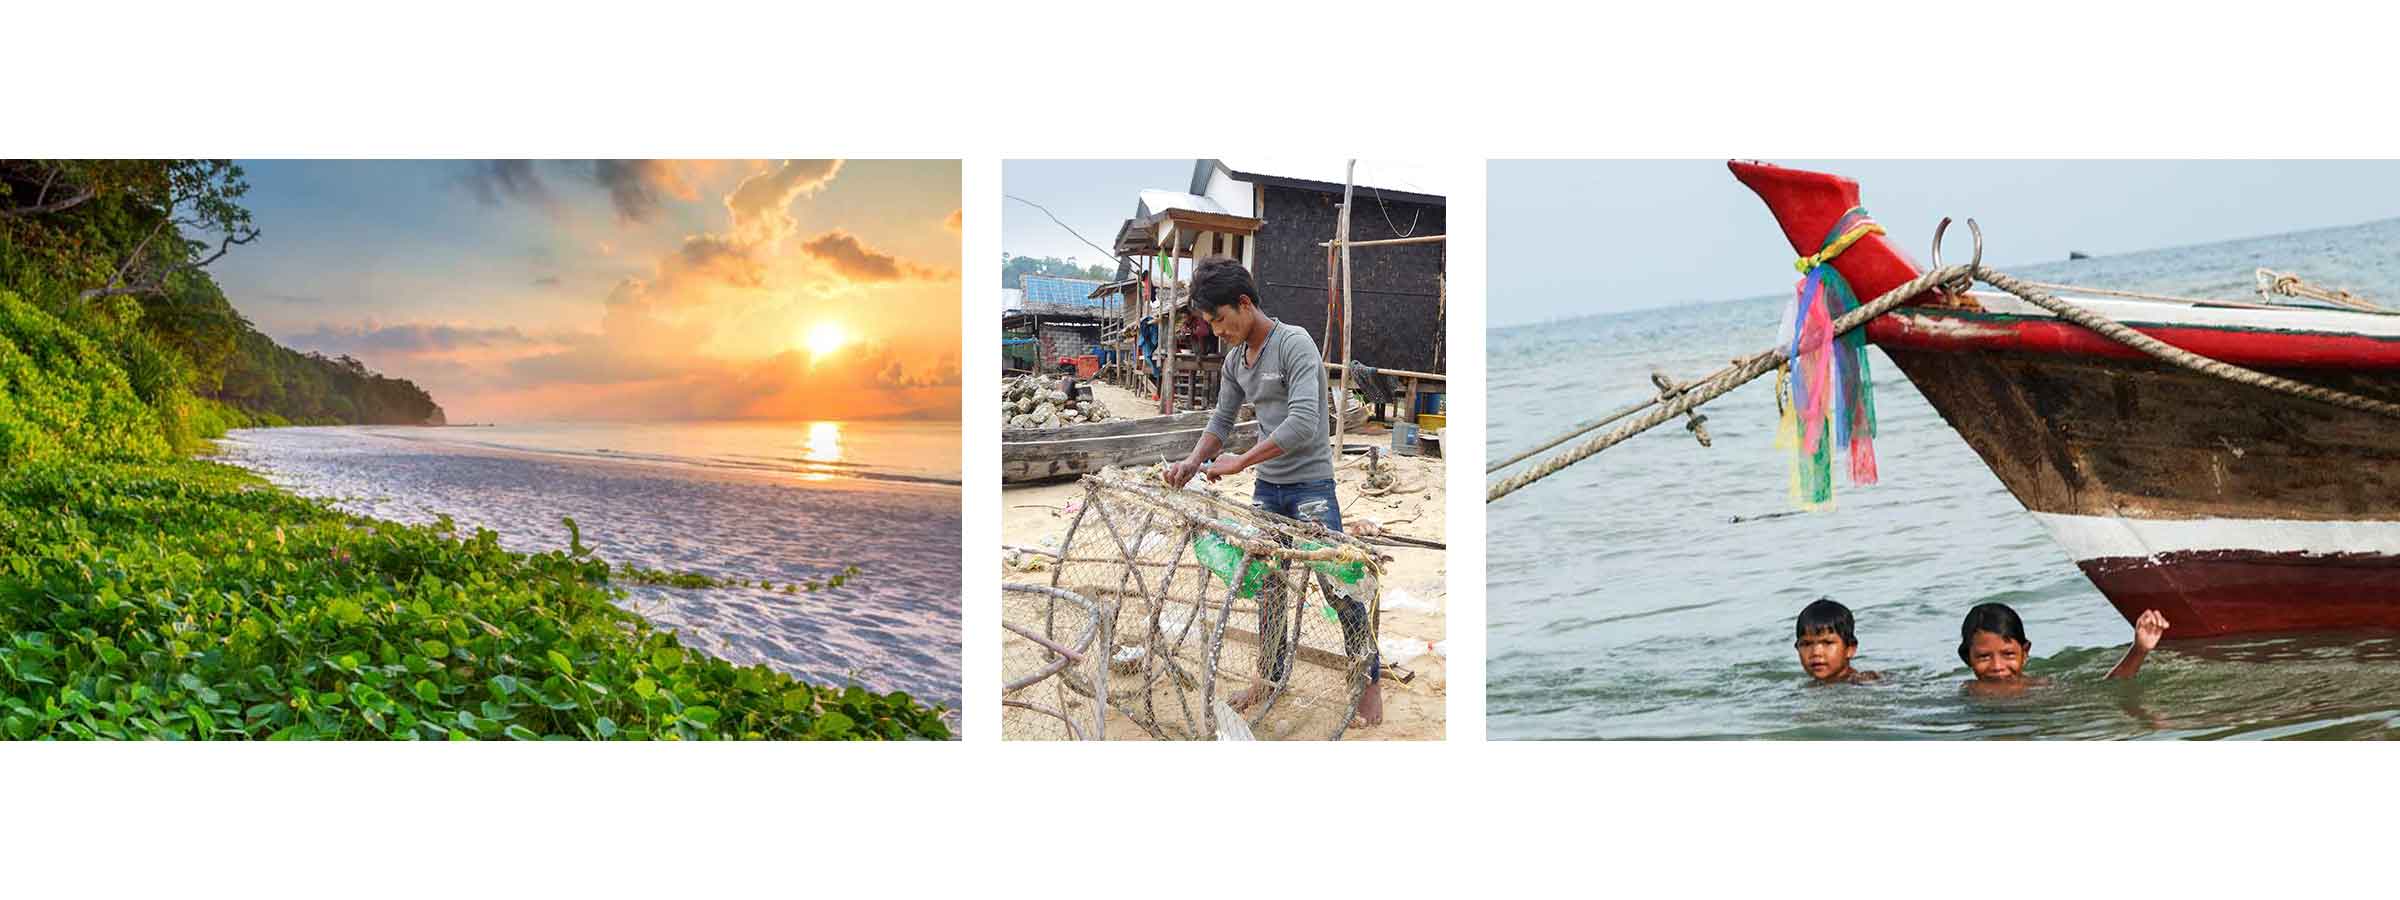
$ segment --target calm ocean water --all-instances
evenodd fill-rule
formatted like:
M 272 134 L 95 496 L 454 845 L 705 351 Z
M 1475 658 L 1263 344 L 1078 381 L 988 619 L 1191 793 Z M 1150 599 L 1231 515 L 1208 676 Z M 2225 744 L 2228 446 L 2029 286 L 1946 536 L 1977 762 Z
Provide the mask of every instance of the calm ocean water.
M 1881 352 L 1874 353 L 1881 485 L 1855 489 L 1836 473 L 1836 506 L 1829 512 L 1754 518 L 1789 510 L 1784 452 L 1770 446 L 1776 420 L 1771 381 L 1756 381 L 1703 408 L 1716 446 L 1703 450 L 1681 427 L 1661 426 L 1488 507 L 1489 733 L 1495 739 L 1562 738 L 2400 737 L 2400 637 L 2371 635 L 2278 637 L 2167 644 L 2130 685 L 2101 679 L 2129 643 L 2132 630 Z M 1689 380 L 1772 344 L 1783 295 L 1494 330 L 1489 335 L 1490 459 L 1502 459 L 1585 420 L 1647 397 L 1652 365 Z M 2400 219 L 2371 224 L 2045 265 L 2001 267 L 2021 277 L 2171 294 L 2254 300 L 2252 270 L 2263 265 L 2388 303 L 2400 301 Z M 1970 677 L 1954 653 L 1959 621 L 1971 605 L 2005 601 L 2024 615 L 2036 657 L 2028 669 L 2057 683 L 2018 700 L 1971 700 L 1959 688 Z M 1885 672 L 1883 685 L 1811 689 L 1791 649 L 1793 616 L 1818 595 L 1845 602 L 1858 617 L 1859 668 Z
M 863 573 L 844 587 L 811 595 L 728 589 L 634 588 L 626 605 L 715 655 L 741 664 L 763 663 L 815 683 L 859 683 L 879 691 L 898 690 L 957 709 L 960 692 L 960 433 L 956 424 L 868 423 L 567 425 L 454 428 L 302 428 L 238 430 L 221 442 L 224 457 L 302 495 L 334 499 L 345 511 L 421 524 L 449 514 L 463 530 L 490 528 L 513 550 L 546 552 L 569 543 L 561 518 L 574 517 L 600 558 L 648 567 L 781 582 L 822 579 L 855 564 Z

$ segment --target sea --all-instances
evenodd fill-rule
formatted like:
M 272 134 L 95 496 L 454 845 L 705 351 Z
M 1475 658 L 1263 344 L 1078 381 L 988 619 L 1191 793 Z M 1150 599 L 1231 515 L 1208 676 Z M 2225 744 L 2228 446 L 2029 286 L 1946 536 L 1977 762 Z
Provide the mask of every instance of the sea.
M 813 683 L 897 691 L 956 710 L 960 707 L 961 571 L 960 429 L 955 423 L 853 422 L 615 424 L 591 423 L 432 427 L 241 428 L 220 441 L 220 459 L 258 472 L 277 485 L 357 514 L 410 523 L 429 523 L 446 514 L 465 532 L 488 527 L 511 551 L 542 552 L 569 546 L 563 518 L 573 517 L 600 559 L 651 568 L 784 583 L 826 579 L 855 564 L 861 573 L 841 587 L 805 595 L 746 589 L 629 588 L 623 605 L 701 649 L 737 664 L 764 664 Z
M 1784 452 L 1771 447 L 1777 417 L 1771 379 L 1760 379 L 1701 409 L 1715 445 L 1705 449 L 1678 423 L 1665 424 L 1488 506 L 1488 733 L 1493 739 L 2400 738 L 2400 635 L 2302 635 L 2168 642 L 2131 682 L 2103 680 L 2131 640 L 2131 628 L 1880 351 L 1872 351 L 1881 484 L 1854 488 L 1838 465 L 1832 509 L 1793 514 Z M 1488 459 L 1497 462 L 1585 421 L 1649 397 L 1653 366 L 1689 381 L 1773 344 L 1784 293 L 1490 330 Z M 2204 245 L 2001 269 L 2022 278 L 2184 296 L 2256 301 L 2253 271 L 2262 265 L 2396 306 L 2400 295 L 2400 219 Z M 2023 615 L 2034 649 L 2028 672 L 2054 682 L 2016 699 L 1980 699 L 1961 691 L 1971 676 L 1955 654 L 1958 624 L 1972 605 L 2003 601 Z M 1858 668 L 1883 672 L 1881 685 L 1812 687 L 1792 648 L 1794 615 L 1819 596 L 1846 603 L 1857 617 Z

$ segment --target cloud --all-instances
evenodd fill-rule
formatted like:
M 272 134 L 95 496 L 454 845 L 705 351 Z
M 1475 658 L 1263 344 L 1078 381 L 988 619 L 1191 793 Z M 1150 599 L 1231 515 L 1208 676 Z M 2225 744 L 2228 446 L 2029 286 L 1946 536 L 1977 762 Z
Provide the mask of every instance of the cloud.
M 338 354 L 387 353 L 406 355 L 444 353 L 473 348 L 534 346 L 543 342 L 514 327 L 479 327 L 443 324 L 405 323 L 385 325 L 369 320 L 363 323 L 348 325 L 325 324 L 310 332 L 292 336 L 288 342 L 298 348 Z
M 461 179 L 483 205 L 496 206 L 512 201 L 548 208 L 552 203 L 552 194 L 537 170 L 533 160 L 516 159 L 470 161 L 468 171 Z
M 915 374 L 908 373 L 901 360 L 893 358 L 875 375 L 875 383 L 882 387 L 900 389 L 955 387 L 962 384 L 961 369 L 956 359 L 945 359 L 933 369 Z
M 734 235 L 752 244 L 774 244 L 791 234 L 798 226 L 787 210 L 792 202 L 801 196 L 822 190 L 840 171 L 843 160 L 786 160 L 778 166 L 745 179 L 726 197 L 725 204 L 732 217 Z
M 692 278 L 754 288 L 764 287 L 766 266 L 755 247 L 714 233 L 688 236 L 677 251 L 661 260 L 660 269 L 667 293 L 680 296 L 684 294 L 685 281 Z
M 647 222 L 663 207 L 662 197 L 669 196 L 688 201 L 697 198 L 697 191 L 676 160 L 593 160 L 592 177 L 607 190 L 620 221 Z
M 962 232 L 963 224 L 962 215 L 963 209 L 954 209 L 945 219 L 943 223 L 946 230 L 955 235 Z
M 836 228 L 807 242 L 800 248 L 809 255 L 829 264 L 837 272 L 854 282 L 887 282 L 905 279 L 922 280 L 939 280 L 947 276 L 944 272 L 915 264 L 869 247 L 852 235 Z

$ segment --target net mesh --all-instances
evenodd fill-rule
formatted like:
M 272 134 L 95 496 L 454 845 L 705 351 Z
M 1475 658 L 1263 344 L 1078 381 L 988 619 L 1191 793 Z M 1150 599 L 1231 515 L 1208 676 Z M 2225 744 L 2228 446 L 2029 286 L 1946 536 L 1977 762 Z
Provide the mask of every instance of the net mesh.
M 1109 471 L 1084 479 L 1085 495 L 1064 539 L 1051 586 L 1088 600 L 1105 622 L 1094 631 L 1104 647 L 1105 673 L 1072 666 L 1059 671 L 1058 686 L 1084 697 L 1107 696 L 1104 735 L 1168 739 L 1335 739 L 1347 728 L 1370 679 L 1380 562 L 1368 545 L 1311 523 L 1273 515 L 1205 489 L 1166 487 L 1153 467 Z M 1053 640 L 1075 637 L 1073 624 L 1019 623 Z
M 1003 734 L 1015 740 L 1097 740 L 1103 738 L 1105 722 L 1094 697 L 1106 692 L 1108 633 L 1116 612 L 1114 603 L 1096 602 L 1066 590 L 1047 586 L 1003 583 Z

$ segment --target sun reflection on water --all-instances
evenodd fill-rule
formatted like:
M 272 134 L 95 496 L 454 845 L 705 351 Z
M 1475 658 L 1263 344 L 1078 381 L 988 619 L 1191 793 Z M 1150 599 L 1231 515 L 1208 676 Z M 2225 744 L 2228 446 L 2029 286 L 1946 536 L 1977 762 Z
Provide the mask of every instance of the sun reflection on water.
M 810 463 L 830 464 L 842 462 L 841 433 L 840 422 L 818 421 L 809 423 L 803 459 Z M 833 475 L 820 471 L 812 471 L 804 475 L 810 480 L 829 480 Z

